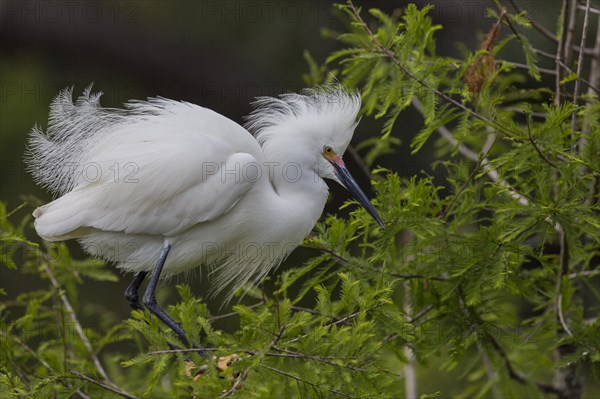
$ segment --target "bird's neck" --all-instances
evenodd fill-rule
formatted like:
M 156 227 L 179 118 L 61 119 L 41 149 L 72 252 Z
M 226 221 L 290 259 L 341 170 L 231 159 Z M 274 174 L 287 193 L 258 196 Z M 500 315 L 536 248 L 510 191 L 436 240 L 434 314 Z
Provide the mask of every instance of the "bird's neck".
M 328 187 L 322 178 L 315 172 L 316 168 L 300 156 L 294 151 L 282 151 L 278 149 L 274 151 L 265 150 L 265 167 L 274 191 L 281 197 L 288 200 L 294 200 L 299 202 L 308 201 L 313 204 L 316 201 L 324 203 L 327 197 L 328 191 Z

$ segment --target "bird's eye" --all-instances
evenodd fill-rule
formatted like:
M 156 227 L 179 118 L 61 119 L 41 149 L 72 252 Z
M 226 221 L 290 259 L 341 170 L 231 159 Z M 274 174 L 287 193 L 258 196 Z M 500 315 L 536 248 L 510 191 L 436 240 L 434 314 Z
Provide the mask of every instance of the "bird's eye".
M 324 155 L 332 155 L 334 153 L 333 149 L 329 146 L 326 146 L 324 149 Z

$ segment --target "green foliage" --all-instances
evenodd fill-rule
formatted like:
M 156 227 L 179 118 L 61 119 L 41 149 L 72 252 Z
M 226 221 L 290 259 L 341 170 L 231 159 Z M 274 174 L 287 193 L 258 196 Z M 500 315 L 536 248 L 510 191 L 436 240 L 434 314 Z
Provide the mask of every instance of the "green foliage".
M 477 96 L 465 86 L 464 75 L 486 52 L 474 49 L 461 60 L 436 56 L 435 34 L 442 28 L 428 17 L 431 7 L 410 6 L 390 16 L 375 8 L 362 13 L 351 4 L 339 6 L 349 30 L 337 38 L 345 47 L 329 56 L 324 66 L 305 53 L 310 72 L 303 77 L 309 84 L 326 83 L 336 78 L 345 86 L 361 90 L 364 115 L 383 119 L 381 135 L 354 146 L 371 169 L 382 154 L 393 154 L 400 141 L 409 142 L 414 155 L 434 144 L 442 159 L 419 176 L 405 177 L 380 167 L 373 171 L 374 202 L 388 227 L 382 231 L 362 208 L 352 206 L 349 218 L 327 217 L 303 244 L 316 254 L 304 263 L 279 274 L 273 291 L 260 287 L 251 288 L 245 302 L 234 307 L 232 314 L 212 315 L 204 302 L 183 285 L 178 286 L 179 302 L 167 310 L 197 342 L 207 343 L 207 354 L 167 350 L 178 342 L 174 334 L 146 312 L 134 311 L 131 318 L 120 323 L 104 318 L 100 310 L 94 311 L 104 333 L 82 327 L 77 290 L 83 280 L 115 281 L 116 275 L 96 260 L 75 260 L 64 244 L 38 244 L 30 240 L 30 217 L 18 219 L 22 206 L 9 214 L 0 203 L 1 267 L 43 279 L 45 285 L 1 304 L 0 387 L 3 397 L 201 397 L 400 397 L 404 391 L 405 367 L 417 367 L 420 397 L 532 397 L 567 389 L 551 382 L 564 375 L 568 382 L 583 383 L 584 394 L 592 397 L 600 376 L 598 261 L 600 237 L 598 182 L 600 175 L 600 107 L 597 96 L 588 95 L 575 104 L 570 96 L 554 101 L 554 82 L 547 87 L 538 83 L 542 75 L 527 37 L 531 24 L 526 13 L 507 14 L 504 25 L 511 25 L 494 45 L 494 57 L 501 57 L 507 43 L 515 40 L 523 49 L 525 67 L 517 69 L 513 63 L 498 58 L 490 81 L 484 81 Z M 422 115 L 423 127 L 419 132 L 406 132 L 395 125 L 412 107 Z M 216 329 L 214 321 L 225 318 L 240 320 L 233 332 Z M 458 378 L 462 384 L 450 388 L 435 383 L 435 376 Z M 570 73 L 559 82 L 565 88 L 579 77 Z M 499 10 L 490 10 L 490 26 L 501 17 Z

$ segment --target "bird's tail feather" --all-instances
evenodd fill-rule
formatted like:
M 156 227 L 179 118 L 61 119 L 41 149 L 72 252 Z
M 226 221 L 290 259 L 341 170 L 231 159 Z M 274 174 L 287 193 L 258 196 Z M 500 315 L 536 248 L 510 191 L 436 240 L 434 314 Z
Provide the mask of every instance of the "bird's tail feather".
M 32 213 L 35 218 L 35 228 L 38 234 L 47 241 L 59 241 L 81 237 L 90 232 L 90 228 L 81 225 L 86 216 L 85 209 L 78 209 L 78 203 L 77 199 L 71 198 L 73 193 L 70 193 L 38 208 Z

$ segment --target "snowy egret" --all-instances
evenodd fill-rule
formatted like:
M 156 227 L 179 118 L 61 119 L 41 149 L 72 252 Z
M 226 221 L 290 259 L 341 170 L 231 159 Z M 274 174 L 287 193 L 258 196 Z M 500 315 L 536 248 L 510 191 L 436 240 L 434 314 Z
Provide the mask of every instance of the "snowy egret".
M 160 98 L 128 102 L 123 109 L 102 108 L 99 103 L 101 93 L 91 93 L 91 85 L 73 104 L 72 89 L 64 89 L 52 102 L 47 131 L 43 132 L 37 126 L 32 129 L 26 161 L 37 183 L 53 191 L 59 198 L 34 210 L 36 232 L 47 241 L 77 239 L 88 253 L 116 263 L 117 267 L 136 274 L 125 295 L 130 307 L 140 309 L 138 290 L 146 275 L 152 273 L 142 303 L 177 334 L 183 343 L 189 346 L 185 331 L 157 305 L 155 291 L 159 279 L 201 266 L 209 269 L 213 293 L 229 288 L 228 300 L 248 281 L 256 282 L 285 259 L 311 231 L 323 211 L 329 190 L 323 178 L 332 179 L 347 188 L 383 229 L 384 224 L 373 206 L 347 170 L 341 157 L 352 138 L 360 105 L 360 96 L 337 87 L 304 90 L 301 94 L 285 94 L 276 98 L 262 97 L 253 102 L 254 109 L 247 119 L 246 129 L 214 111 L 189 103 Z

